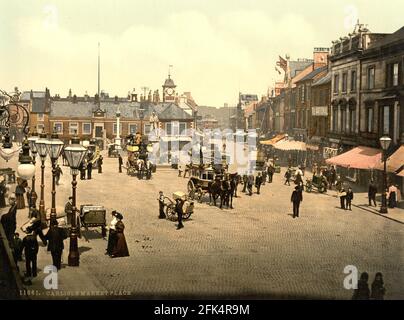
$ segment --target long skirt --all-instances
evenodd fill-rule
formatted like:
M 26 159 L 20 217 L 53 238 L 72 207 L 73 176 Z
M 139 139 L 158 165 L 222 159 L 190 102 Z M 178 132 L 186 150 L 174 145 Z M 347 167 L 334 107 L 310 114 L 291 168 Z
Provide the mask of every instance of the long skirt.
M 123 233 L 117 233 L 117 240 L 116 245 L 112 253 L 113 256 L 116 257 L 124 257 L 129 256 L 129 253 L 125 237 Z
M 17 209 L 25 209 L 25 204 L 24 195 L 22 194 L 17 194 L 16 197 Z
M 117 239 L 117 233 L 115 231 L 111 231 L 110 229 L 108 238 L 107 253 L 110 255 L 114 254 L 113 253 L 114 248 L 116 247 Z
M 395 208 L 397 206 L 396 193 L 397 192 L 391 192 L 389 197 L 389 201 L 388 202 L 389 208 Z

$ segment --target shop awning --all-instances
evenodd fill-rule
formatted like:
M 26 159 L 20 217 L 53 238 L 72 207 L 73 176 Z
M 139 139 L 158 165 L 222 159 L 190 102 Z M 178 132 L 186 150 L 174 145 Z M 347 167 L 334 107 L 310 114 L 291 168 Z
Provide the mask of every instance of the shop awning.
M 260 141 L 260 144 L 265 145 L 270 145 L 272 146 L 279 141 L 285 138 L 286 135 L 285 134 L 281 134 L 279 135 L 278 135 L 271 139 L 270 140 Z
M 404 165 L 404 146 L 400 146 L 400 148 L 389 157 L 387 161 L 387 171 L 390 172 L 394 173 L 401 169 Z M 375 169 L 380 170 L 384 170 L 384 166 L 383 162 L 381 162 L 376 165 Z
M 339 166 L 348 168 L 361 169 L 374 169 L 376 165 L 380 164 L 382 153 L 380 149 L 371 148 L 369 147 L 359 146 L 349 151 L 334 157 L 327 159 L 325 163 Z
M 319 146 L 315 144 L 306 144 L 306 149 L 308 150 L 317 151 L 319 150 Z
M 282 140 L 274 144 L 274 148 L 279 150 L 288 151 L 306 151 L 306 145 L 304 142 L 298 141 Z

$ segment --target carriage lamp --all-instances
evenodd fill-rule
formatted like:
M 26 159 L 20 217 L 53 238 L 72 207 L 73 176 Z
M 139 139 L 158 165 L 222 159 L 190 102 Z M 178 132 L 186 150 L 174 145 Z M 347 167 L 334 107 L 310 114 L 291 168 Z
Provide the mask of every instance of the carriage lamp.
M 30 149 L 28 140 L 25 137 L 22 148 L 22 153 L 20 153 L 19 158 L 20 165 L 17 168 L 17 173 L 20 178 L 24 180 L 28 180 L 32 178 L 35 172 L 35 167 L 32 162 L 32 158 L 30 155 Z
M 41 190 L 40 195 L 39 210 L 41 219 L 41 223 L 44 228 L 46 225 L 45 200 L 44 202 L 44 178 L 45 162 L 47 155 L 47 142 L 48 144 L 47 134 L 44 132 L 42 132 L 39 137 L 35 144 L 39 155 L 41 160 L 41 186 L 40 184 Z
M 76 203 L 76 192 L 77 184 L 76 177 L 79 172 L 79 167 L 85 157 L 87 153 L 87 148 L 81 145 L 78 136 L 74 135 L 71 140 L 71 144 L 67 146 L 64 150 L 65 155 L 69 165 L 71 169 L 72 179 L 72 216 L 70 238 L 70 244 L 68 260 L 68 266 L 79 266 L 79 261 L 78 238 L 78 230 L 76 212 L 77 212 Z
M 51 212 L 50 216 L 51 222 L 56 221 L 57 216 L 56 213 L 56 164 L 59 157 L 62 151 L 64 145 L 62 141 L 58 137 L 58 135 L 55 130 L 52 134 L 50 139 L 45 143 L 47 150 L 47 152 L 51 159 L 52 167 L 52 201 Z
M 380 210 L 380 213 L 385 214 L 389 213 L 388 212 L 387 205 L 387 197 L 386 193 L 387 189 L 387 151 L 389 147 L 391 142 L 391 138 L 387 136 L 384 136 L 379 139 L 380 140 L 380 144 L 382 148 L 383 152 L 383 160 L 384 164 L 383 177 L 383 185 L 382 202 Z
M 4 136 L 4 140 L 2 145 L 0 149 L 0 156 L 7 162 L 21 149 L 19 148 L 14 148 L 8 131 L 6 131 L 6 133 Z

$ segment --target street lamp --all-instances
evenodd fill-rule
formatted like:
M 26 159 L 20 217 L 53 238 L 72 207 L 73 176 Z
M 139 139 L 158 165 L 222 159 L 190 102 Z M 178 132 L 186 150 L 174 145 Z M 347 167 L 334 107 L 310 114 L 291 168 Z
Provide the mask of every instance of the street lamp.
M 35 144 L 39 155 L 41 159 L 41 183 L 40 188 L 41 186 L 40 198 L 39 209 L 41 222 L 42 226 L 45 226 L 46 224 L 45 201 L 44 203 L 44 176 L 45 162 L 47 154 L 47 148 L 46 146 L 48 141 L 47 136 L 45 132 L 41 133 L 39 138 L 36 142 Z
M 25 138 L 22 148 L 22 153 L 20 153 L 19 158 L 20 165 L 17 168 L 17 173 L 20 178 L 24 180 L 28 180 L 32 178 L 35 173 L 35 167 L 32 163 L 32 159 L 30 155 L 30 149 L 29 144 L 27 138 Z
M 13 157 L 15 153 L 16 153 L 21 149 L 19 148 L 14 148 L 12 143 L 11 140 L 8 130 L 7 130 L 4 136 L 3 144 L 2 145 L 0 149 L 0 156 L 7 162 Z
M 62 151 L 64 143 L 58 138 L 58 134 L 54 131 L 51 136 L 51 137 L 47 142 L 46 144 L 47 152 L 50 157 L 52 165 L 52 204 L 50 218 L 51 222 L 51 226 L 53 221 L 56 221 L 57 216 L 56 213 L 56 164 L 59 157 Z
M 76 134 L 71 140 L 71 144 L 64 149 L 65 156 L 71 169 L 72 179 L 72 217 L 70 237 L 70 246 L 68 260 L 68 266 L 79 266 L 79 262 L 78 239 L 77 241 L 78 234 L 78 230 L 76 212 L 77 212 L 76 203 L 76 192 L 77 184 L 76 177 L 79 172 L 79 167 L 87 153 L 87 149 L 79 143 L 81 142 Z
M 36 142 L 40 139 L 36 131 L 34 131 L 31 136 L 31 137 L 28 138 L 28 140 L 32 155 L 32 162 L 35 168 L 36 162 L 36 156 L 38 151 L 36 146 Z M 35 208 L 36 206 L 37 195 L 35 189 L 35 179 L 36 181 L 35 174 L 34 174 L 32 178 L 31 197 L 30 201 L 31 203 L 31 208 Z
M 383 152 L 384 169 L 383 174 L 383 185 L 382 200 L 382 204 L 380 209 L 380 213 L 386 214 L 388 213 L 387 204 L 386 194 L 387 186 L 387 150 L 389 147 L 391 142 L 391 138 L 387 136 L 385 136 L 378 139 L 380 140 L 380 144 L 382 148 Z

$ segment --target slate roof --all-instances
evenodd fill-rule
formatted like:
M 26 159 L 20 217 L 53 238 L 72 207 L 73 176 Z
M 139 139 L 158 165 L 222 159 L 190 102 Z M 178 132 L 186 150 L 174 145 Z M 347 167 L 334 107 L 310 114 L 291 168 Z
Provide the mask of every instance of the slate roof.
M 385 36 L 382 40 L 374 42 L 374 43 L 370 45 L 369 49 L 371 50 L 385 46 L 396 42 L 403 41 L 404 41 L 404 27 L 401 28 L 395 32 L 389 35 Z
M 306 61 L 289 61 L 290 72 L 291 78 L 294 78 L 297 74 L 305 69 L 313 63 L 313 60 L 308 60 Z
M 46 98 L 33 98 L 32 101 L 32 112 L 35 113 L 45 113 L 47 112 L 46 103 Z
M 173 80 L 169 77 L 169 78 L 166 79 L 164 85 L 166 87 L 173 87 L 173 88 L 177 86 L 175 85 Z
M 33 98 L 45 98 L 45 91 L 33 91 Z M 31 91 L 24 91 L 21 95 L 20 99 L 23 100 L 30 100 L 31 98 L 30 93 L 31 95 Z
M 176 119 L 181 120 L 193 119 L 193 117 L 188 114 L 182 109 L 174 103 L 160 103 L 156 105 L 152 103 L 128 102 L 121 102 L 117 104 L 112 102 L 101 102 L 100 106 L 101 110 L 105 111 L 105 117 L 108 119 L 115 119 L 117 110 L 119 108 L 122 118 L 135 119 L 139 119 L 140 109 L 144 108 L 144 119 L 148 119 L 154 110 L 161 121 L 162 120 Z M 89 118 L 93 117 L 93 112 L 97 109 L 97 105 L 92 102 L 79 101 L 76 103 L 69 101 L 52 101 L 50 116 L 55 118 L 60 117 Z
M 329 83 L 331 83 L 331 72 L 329 72 L 323 77 L 322 77 L 314 82 L 312 85 L 313 86 L 317 86 Z
M 328 67 L 326 66 L 322 67 L 321 67 L 314 70 L 298 81 L 299 82 L 308 80 L 313 79 L 322 72 L 327 71 Z

